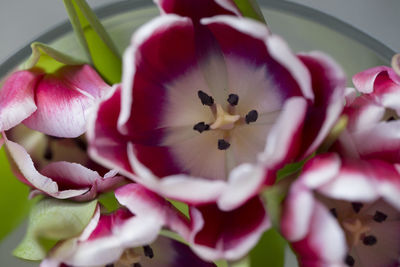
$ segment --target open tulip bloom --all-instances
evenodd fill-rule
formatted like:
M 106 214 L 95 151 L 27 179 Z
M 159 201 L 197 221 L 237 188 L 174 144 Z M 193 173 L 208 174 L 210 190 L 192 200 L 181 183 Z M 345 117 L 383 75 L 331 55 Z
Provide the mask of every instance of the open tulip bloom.
M 400 140 L 398 119 L 400 115 L 400 55 L 393 58 L 393 68 L 382 66 L 363 71 L 353 77 L 354 88 L 346 88 L 346 75 L 336 61 L 324 52 L 314 51 L 295 54 L 281 37 L 269 30 L 254 1 L 238 5 L 233 0 L 154 0 L 161 14 L 140 27 L 134 34 L 121 59 L 110 38 L 85 1 L 64 0 L 75 31 L 91 62 L 75 59 L 43 44 L 34 43 L 29 61 L 7 77 L 0 91 L 0 143 L 6 152 L 13 174 L 30 188 L 29 197 L 35 199 L 30 215 L 26 236 L 14 252 L 16 256 L 29 260 L 41 260 L 41 267 L 72 266 L 216 266 L 235 265 L 238 260 L 244 266 L 269 266 L 268 259 L 282 257 L 284 249 L 296 254 L 300 266 L 351 266 L 386 267 L 400 265 L 399 221 L 400 217 Z M 105 65 L 95 58 L 103 56 L 109 60 Z M 97 41 L 104 42 L 99 50 L 93 49 Z M 283 259 L 272 264 L 283 266 Z

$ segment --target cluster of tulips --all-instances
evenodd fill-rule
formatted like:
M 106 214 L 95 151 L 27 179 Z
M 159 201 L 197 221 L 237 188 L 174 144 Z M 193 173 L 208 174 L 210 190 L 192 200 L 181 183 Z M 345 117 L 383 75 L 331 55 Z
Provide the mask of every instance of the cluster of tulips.
M 287 241 L 302 267 L 350 266 L 379 267 L 400 266 L 400 59 L 394 56 L 392 67 L 380 66 L 362 71 L 352 77 L 353 87 L 346 87 L 347 76 L 334 59 L 320 51 L 295 54 L 281 37 L 270 32 L 265 23 L 245 17 L 232 0 L 155 0 L 162 14 L 136 30 L 123 56 L 121 83 L 111 84 L 97 68 L 41 44 L 33 44 L 33 56 L 23 68 L 10 74 L 0 90 L 0 122 L 1 140 L 16 178 L 31 188 L 30 197 L 39 199 L 31 212 L 31 220 L 38 231 L 27 236 L 15 252 L 17 256 L 31 260 L 42 260 L 40 267 L 73 266 L 214 266 L 224 261 L 233 264 L 247 255 L 267 231 L 275 230 Z M 101 201 L 105 195 L 114 199 L 115 205 L 111 209 Z M 55 240 L 50 247 L 42 245 L 39 239 Z M 58 63 L 47 69 L 43 58 Z M 35 219 L 40 212 L 45 219 Z

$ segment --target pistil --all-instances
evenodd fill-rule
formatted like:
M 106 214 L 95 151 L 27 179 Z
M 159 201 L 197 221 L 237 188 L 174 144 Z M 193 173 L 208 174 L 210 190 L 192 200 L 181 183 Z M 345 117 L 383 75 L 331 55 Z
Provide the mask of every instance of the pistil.
M 365 234 L 371 231 L 370 227 L 364 224 L 363 224 L 361 220 L 357 218 L 358 219 L 347 220 L 342 223 L 344 228 L 350 236 L 351 240 L 351 245 L 354 246 L 358 245 L 359 242 Z
M 217 106 L 216 119 L 214 123 L 210 125 L 210 128 L 214 130 L 217 129 L 229 130 L 233 128 L 235 123 L 236 122 L 240 119 L 240 115 L 232 115 L 228 113 L 224 110 L 220 104 L 217 104 Z

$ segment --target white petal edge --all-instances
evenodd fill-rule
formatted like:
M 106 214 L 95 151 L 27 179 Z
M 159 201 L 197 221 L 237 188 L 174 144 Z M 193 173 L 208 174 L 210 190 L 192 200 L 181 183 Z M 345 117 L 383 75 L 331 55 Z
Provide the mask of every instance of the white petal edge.
M 217 200 L 226 187 L 226 182 L 215 180 L 208 180 L 203 178 L 190 176 L 185 174 L 171 175 L 161 179 L 156 176 L 138 160 L 134 152 L 133 144 L 129 143 L 127 148 L 128 157 L 132 168 L 135 172 L 137 174 L 133 180 L 156 192 L 165 197 L 171 198 L 176 200 L 188 202 L 192 204 L 199 204 L 212 202 Z
M 121 111 L 118 120 L 118 128 L 121 133 L 126 133 L 127 130 L 124 124 L 128 121 L 131 115 L 131 105 L 134 100 L 132 98 L 132 89 L 134 86 L 134 78 L 136 71 L 136 63 L 137 57 L 136 53 L 142 44 L 148 40 L 156 30 L 165 29 L 178 25 L 191 25 L 192 23 L 190 18 L 186 18 L 171 14 L 157 17 L 139 28 L 132 37 L 131 44 L 124 53 L 123 60 L 122 88 L 121 99 Z

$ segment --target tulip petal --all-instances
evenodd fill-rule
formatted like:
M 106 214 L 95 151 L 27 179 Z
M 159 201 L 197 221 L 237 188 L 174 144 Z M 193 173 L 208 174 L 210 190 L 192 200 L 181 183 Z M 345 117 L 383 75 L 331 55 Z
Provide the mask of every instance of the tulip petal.
M 240 16 L 240 13 L 235 4 L 232 0 L 204 0 L 200 2 L 196 2 L 185 0 L 153 0 L 158 5 L 160 9 L 162 14 L 168 14 L 173 13 L 182 16 L 186 16 L 190 17 L 194 20 L 198 20 L 204 17 L 212 17 L 212 16 L 225 14 L 230 15 L 235 15 Z
M 34 88 L 42 78 L 43 74 L 34 72 L 24 71 L 14 72 L 10 77 L 8 77 L 0 91 L 0 131 L 8 130 L 15 126 L 35 112 L 37 108 L 34 97 Z
M 91 108 L 95 103 L 95 101 L 101 97 L 109 87 L 105 84 L 94 70 L 88 65 L 82 66 L 69 66 L 59 69 L 56 74 L 50 74 L 45 76 L 38 85 L 35 94 L 35 98 L 38 109 L 29 117 L 23 123 L 33 129 L 47 134 L 59 137 L 76 137 L 82 134 L 86 131 L 86 119 Z
M 223 212 L 214 204 L 197 207 L 198 208 L 191 207 L 190 212 L 193 223 L 193 228 L 191 236 L 191 243 L 195 252 L 201 257 L 208 260 L 226 259 L 231 260 L 236 260 L 242 257 L 257 243 L 263 232 L 267 230 L 270 226 L 270 222 L 262 202 L 257 196 L 239 208 L 228 212 Z

